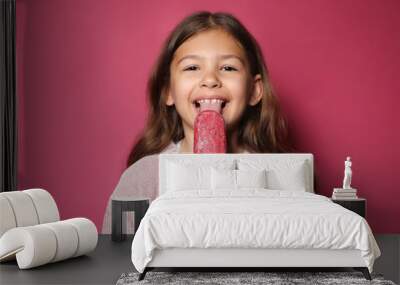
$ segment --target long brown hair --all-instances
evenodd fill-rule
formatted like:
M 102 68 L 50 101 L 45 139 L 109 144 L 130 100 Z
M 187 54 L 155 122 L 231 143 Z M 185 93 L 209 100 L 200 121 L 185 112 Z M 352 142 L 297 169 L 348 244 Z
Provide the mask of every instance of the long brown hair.
M 194 35 L 206 30 L 220 28 L 232 35 L 241 45 L 246 54 L 252 76 L 260 74 L 263 82 L 264 92 L 262 99 L 254 106 L 248 105 L 239 123 L 238 128 L 237 142 L 240 147 L 250 152 L 258 153 L 287 152 L 292 150 L 288 141 L 287 123 L 281 112 L 280 106 L 271 86 L 267 69 L 262 52 L 257 42 L 242 24 L 232 15 L 225 13 L 197 12 L 183 19 L 171 33 L 165 42 L 160 55 L 154 67 L 148 83 L 148 99 L 150 108 L 146 127 L 135 144 L 128 158 L 128 166 L 145 156 L 162 152 L 171 142 L 176 143 L 184 138 L 182 122 L 174 106 L 166 105 L 166 92 L 170 83 L 170 66 L 175 52 L 186 40 Z M 228 153 L 231 150 L 228 144 Z

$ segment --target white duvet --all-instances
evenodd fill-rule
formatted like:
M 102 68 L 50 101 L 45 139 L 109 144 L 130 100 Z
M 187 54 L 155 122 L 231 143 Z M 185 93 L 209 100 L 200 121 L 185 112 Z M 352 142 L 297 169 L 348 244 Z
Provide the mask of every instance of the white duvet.
M 154 200 L 142 221 L 132 243 L 132 261 L 136 269 L 141 273 L 151 260 L 155 249 L 176 248 L 264 248 L 349 249 L 359 249 L 367 267 L 371 273 L 374 261 L 380 255 L 380 251 L 373 236 L 370 228 L 364 218 L 332 202 L 326 197 L 306 192 L 269 190 L 263 189 L 242 189 L 238 191 L 226 191 L 210 192 L 188 191 L 170 192 L 163 195 Z

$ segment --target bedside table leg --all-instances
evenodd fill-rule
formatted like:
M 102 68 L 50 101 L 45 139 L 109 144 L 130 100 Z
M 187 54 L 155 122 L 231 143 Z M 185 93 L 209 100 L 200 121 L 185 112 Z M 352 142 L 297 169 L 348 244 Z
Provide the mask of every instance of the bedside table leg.
M 112 241 L 121 241 L 123 240 L 122 235 L 122 204 L 115 201 L 113 201 L 112 204 Z

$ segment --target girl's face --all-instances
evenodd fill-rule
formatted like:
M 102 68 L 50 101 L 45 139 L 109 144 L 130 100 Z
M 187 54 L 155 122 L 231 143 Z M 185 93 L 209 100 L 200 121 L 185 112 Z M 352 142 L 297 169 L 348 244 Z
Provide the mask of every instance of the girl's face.
M 195 118 L 199 111 L 197 101 L 201 99 L 209 99 L 218 98 L 224 100 L 222 114 L 227 128 L 234 126 L 242 116 L 247 104 L 254 105 L 258 103 L 262 97 L 263 91 L 261 76 L 257 75 L 252 78 L 245 52 L 238 42 L 228 33 L 220 29 L 213 29 L 196 34 L 184 42 L 176 51 L 170 67 L 170 86 L 167 92 L 166 104 L 170 106 L 175 104 L 176 109 L 182 120 L 185 136 L 193 132 Z

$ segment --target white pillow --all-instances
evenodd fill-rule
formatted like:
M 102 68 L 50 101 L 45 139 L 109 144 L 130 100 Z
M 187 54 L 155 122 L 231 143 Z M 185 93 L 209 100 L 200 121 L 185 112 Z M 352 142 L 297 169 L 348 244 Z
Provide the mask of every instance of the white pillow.
M 296 165 L 296 167 L 284 170 L 284 171 L 276 169 L 269 170 L 267 173 L 268 188 L 276 190 L 284 190 L 303 191 L 305 192 L 307 188 L 307 182 L 305 172 L 305 163 Z
M 235 190 L 236 188 L 236 170 L 226 169 L 217 169 L 213 167 L 212 169 L 211 167 L 211 189 L 215 190 L 220 189 L 228 189 Z
M 306 161 L 302 160 L 277 160 L 265 161 L 246 159 L 240 159 L 238 162 L 238 168 L 241 170 L 259 170 L 266 169 L 266 175 L 267 187 L 268 189 L 281 190 L 306 191 L 310 182 L 307 175 L 309 170 L 308 169 Z
M 169 162 L 167 172 L 167 186 L 166 184 L 167 191 L 181 191 L 195 189 L 210 189 L 211 185 L 210 172 L 211 167 L 207 167 L 203 166 L 200 167 L 192 165 L 188 166 L 171 162 Z
M 267 184 L 266 177 L 266 169 L 258 170 L 237 170 L 219 169 L 211 168 L 211 187 L 213 190 L 224 189 L 237 190 L 241 188 L 266 188 Z
M 267 172 L 264 168 L 260 170 L 236 170 L 237 180 L 237 187 L 240 188 L 267 188 Z

